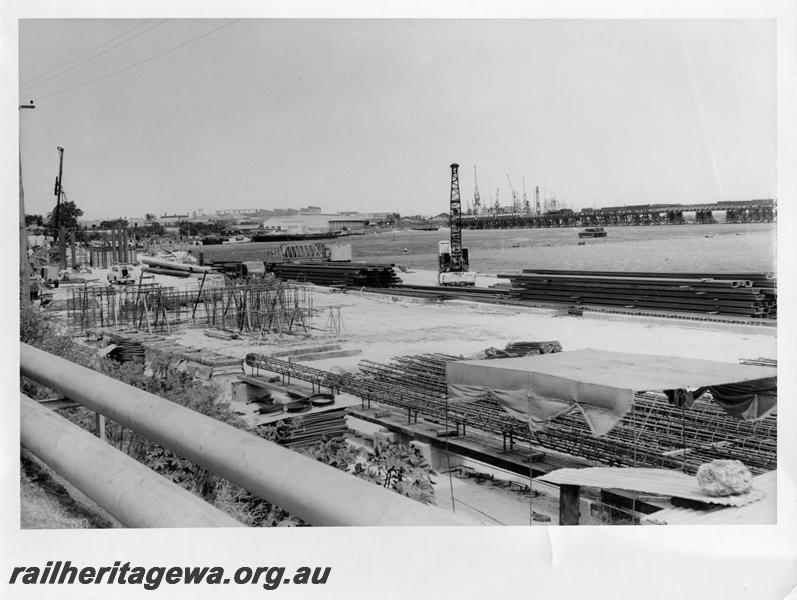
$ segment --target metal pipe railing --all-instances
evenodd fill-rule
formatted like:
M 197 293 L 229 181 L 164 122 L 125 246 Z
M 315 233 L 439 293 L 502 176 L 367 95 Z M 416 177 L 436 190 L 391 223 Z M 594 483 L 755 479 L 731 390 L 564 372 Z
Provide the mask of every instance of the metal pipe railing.
M 350 525 L 474 525 L 478 522 L 418 502 L 360 479 L 256 436 L 89 369 L 22 343 L 20 359 L 21 373 L 159 444 L 181 456 L 239 485 L 253 494 L 271 502 L 311 524 L 339 526 Z
M 45 463 L 126 527 L 242 527 L 241 523 L 222 511 L 214 507 L 89 433 L 21 393 L 21 425 L 20 436 L 21 446 Z

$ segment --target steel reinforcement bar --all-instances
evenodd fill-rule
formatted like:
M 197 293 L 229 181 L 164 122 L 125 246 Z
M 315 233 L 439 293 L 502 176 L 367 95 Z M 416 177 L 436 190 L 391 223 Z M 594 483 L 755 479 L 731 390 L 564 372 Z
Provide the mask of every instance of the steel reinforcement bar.
M 775 469 L 777 454 L 777 420 L 774 415 L 758 421 L 743 421 L 730 417 L 711 401 L 699 400 L 692 407 L 682 410 L 668 404 L 660 394 L 638 393 L 633 408 L 604 438 L 593 437 L 582 415 L 576 412 L 551 420 L 543 431 L 531 433 L 526 424 L 508 415 L 493 398 L 464 403 L 451 403 L 440 391 L 445 384 L 445 375 L 440 365 L 460 358 L 446 355 L 423 355 L 399 357 L 388 365 L 363 360 L 360 367 L 365 376 L 334 374 L 305 365 L 256 354 L 248 354 L 245 363 L 257 370 L 261 369 L 352 394 L 361 398 L 364 404 L 374 402 L 398 407 L 408 411 L 408 416 L 420 414 L 430 420 L 451 423 L 464 433 L 468 427 L 484 432 L 557 450 L 606 464 L 632 466 L 654 466 L 679 469 L 694 473 L 701 463 L 717 458 L 742 459 L 754 473 Z M 428 360 L 428 367 L 418 366 Z

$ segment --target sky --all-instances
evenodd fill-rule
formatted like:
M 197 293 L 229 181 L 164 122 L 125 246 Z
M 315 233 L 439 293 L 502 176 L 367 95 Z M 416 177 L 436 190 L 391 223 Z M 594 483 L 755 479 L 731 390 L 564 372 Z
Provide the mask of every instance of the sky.
M 136 217 L 218 209 L 320 206 L 326 213 L 349 210 L 433 215 L 448 210 L 451 162 L 459 163 L 462 201 L 472 202 L 475 165 L 482 202 L 491 204 L 499 188 L 502 205 L 511 202 L 507 174 L 521 196 L 524 181 L 530 199 L 536 186 L 573 209 L 626 204 L 712 202 L 776 197 L 776 42 L 774 20 L 619 20 L 129 19 L 22 19 L 19 28 L 20 103 L 35 102 L 36 109 L 20 111 L 20 147 L 27 214 L 45 214 L 53 208 L 59 145 L 65 149 L 63 187 L 88 218 Z

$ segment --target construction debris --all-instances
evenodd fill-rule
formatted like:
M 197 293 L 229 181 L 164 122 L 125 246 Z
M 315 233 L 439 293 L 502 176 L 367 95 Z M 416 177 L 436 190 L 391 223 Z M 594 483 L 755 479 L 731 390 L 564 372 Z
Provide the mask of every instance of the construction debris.
M 727 496 L 747 493 L 752 487 L 752 475 L 742 462 L 738 460 L 716 460 L 699 466 L 696 476 L 701 491 L 710 496 Z
M 487 358 L 502 358 L 526 356 L 553 353 L 562 351 L 562 345 L 557 341 L 545 341 L 541 342 L 519 342 L 507 344 L 503 350 L 491 347 L 485 350 L 485 354 Z

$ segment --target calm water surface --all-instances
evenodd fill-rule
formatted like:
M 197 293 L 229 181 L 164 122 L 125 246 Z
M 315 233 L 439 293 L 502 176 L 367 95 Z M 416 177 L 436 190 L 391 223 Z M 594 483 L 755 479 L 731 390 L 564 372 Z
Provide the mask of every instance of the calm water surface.
M 471 270 L 483 273 L 506 272 L 525 268 L 636 271 L 695 271 L 702 272 L 775 271 L 775 224 L 647 226 L 606 227 L 608 238 L 579 240 L 577 228 L 489 230 L 463 231 L 463 245 L 469 249 Z M 341 240 L 352 245 L 353 261 L 393 263 L 415 269 L 437 270 L 437 241 L 448 239 L 449 231 L 400 231 L 351 236 Z M 210 246 L 203 248 L 206 260 L 259 260 L 266 248 L 280 245 L 276 243 L 254 243 L 229 246 Z

